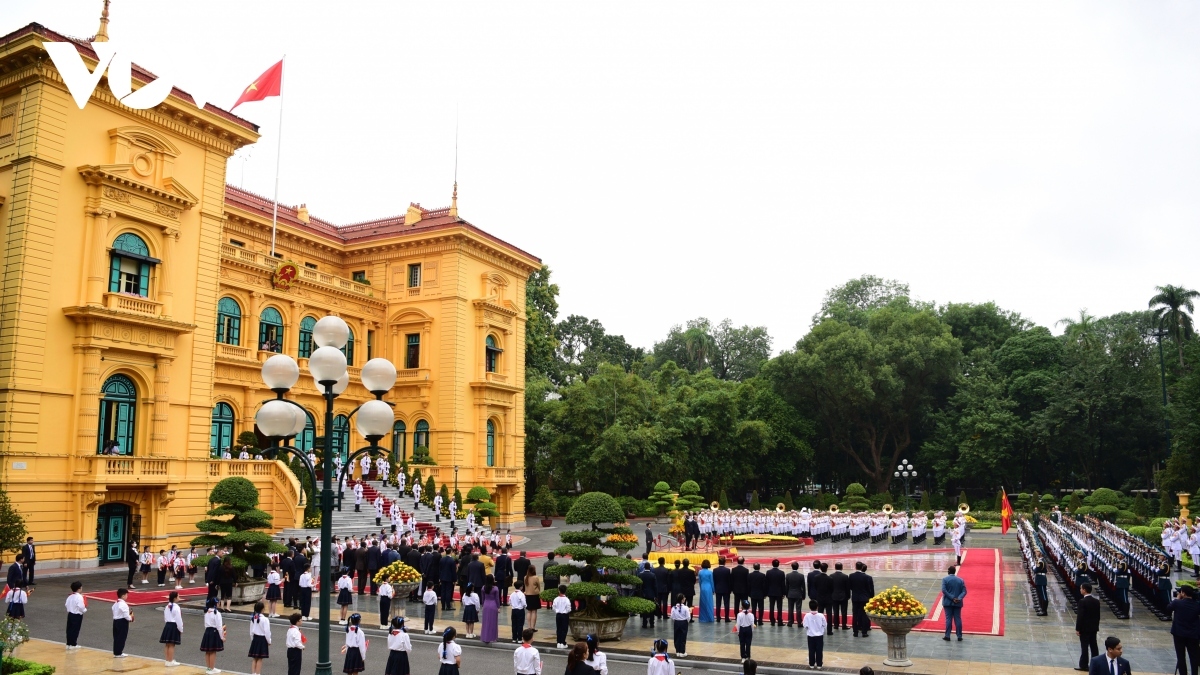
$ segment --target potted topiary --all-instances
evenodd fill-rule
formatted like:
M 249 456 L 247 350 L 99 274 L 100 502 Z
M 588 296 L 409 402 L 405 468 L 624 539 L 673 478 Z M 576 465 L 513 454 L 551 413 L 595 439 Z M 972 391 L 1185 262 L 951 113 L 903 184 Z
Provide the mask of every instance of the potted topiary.
M 465 502 L 474 506 L 473 510 L 477 517 L 486 517 L 488 520 L 488 527 L 492 530 L 496 530 L 496 522 L 499 514 L 498 510 L 498 506 L 490 501 L 491 496 L 488 490 L 481 486 L 477 486 L 470 489 L 466 497 Z
M 530 506 L 531 511 L 541 516 L 540 524 L 544 527 L 550 527 L 553 523 L 552 517 L 558 516 L 557 504 L 557 500 L 547 485 L 542 485 L 538 489 Z
M 888 666 L 899 667 L 913 666 L 913 662 L 908 658 L 906 639 L 908 633 L 926 617 L 926 608 L 908 590 L 893 586 L 869 600 L 864 608 L 868 616 L 888 637 L 888 656 L 883 663 Z
M 229 559 L 238 576 L 232 599 L 235 604 L 251 603 L 263 597 L 266 581 L 251 579 L 247 574 L 247 569 L 252 566 L 265 567 L 269 562 L 268 553 L 284 553 L 285 547 L 273 541 L 271 535 L 257 530 L 270 530 L 273 516 L 258 508 L 259 494 L 253 483 L 244 477 L 230 477 L 219 481 L 210 494 L 209 501 L 217 506 L 207 512 L 209 518 L 196 523 L 197 530 L 209 533 L 191 539 L 191 545 L 201 547 L 227 547 L 231 549 Z M 196 563 L 201 568 L 207 561 L 207 556 L 202 556 Z
M 620 596 L 615 586 L 641 586 L 641 581 L 634 573 L 637 564 L 623 555 L 637 544 L 636 537 L 629 539 L 632 532 L 623 522 L 624 514 L 618 502 L 607 493 L 593 492 L 579 496 L 566 515 L 566 524 L 585 524 L 591 526 L 588 530 L 565 531 L 559 536 L 564 545 L 555 550 L 556 555 L 572 558 L 573 564 L 552 565 L 550 572 L 565 580 L 587 569 L 592 581 L 570 583 L 565 594 L 573 601 L 584 600 L 584 609 L 571 613 L 568 626 L 574 639 L 582 640 L 588 635 L 594 635 L 601 640 L 620 639 L 630 615 L 653 612 L 655 608 L 655 602 L 639 597 Z M 542 599 L 550 603 L 558 594 L 558 588 L 547 588 L 542 594 Z M 602 548 L 615 550 L 617 555 L 604 555 Z
M 650 499 L 656 507 L 658 512 L 656 519 L 657 524 L 666 524 L 670 523 L 670 519 L 667 515 L 668 510 L 674 508 L 677 495 L 673 493 L 668 483 L 664 481 L 660 481 L 655 484 L 653 492 Z

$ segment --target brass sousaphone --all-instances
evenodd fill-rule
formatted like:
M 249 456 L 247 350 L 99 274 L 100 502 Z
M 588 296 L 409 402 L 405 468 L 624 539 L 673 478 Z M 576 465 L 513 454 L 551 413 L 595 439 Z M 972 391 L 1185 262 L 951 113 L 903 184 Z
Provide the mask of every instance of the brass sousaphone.
M 881 509 L 883 513 L 887 515 L 891 515 L 894 511 L 894 507 L 889 503 L 883 505 Z
M 963 515 L 967 515 L 970 511 L 970 507 L 968 503 L 963 503 L 958 506 L 958 513 Z
M 785 504 L 781 502 L 777 504 L 776 508 L 776 512 L 778 513 L 782 513 L 786 510 L 785 508 Z
M 720 505 L 718 501 L 714 500 L 714 501 L 710 503 L 710 508 L 712 511 L 716 511 L 720 510 Z
M 829 507 L 829 512 L 834 515 L 838 514 L 839 512 L 839 506 L 835 503 L 836 504 L 831 504 Z

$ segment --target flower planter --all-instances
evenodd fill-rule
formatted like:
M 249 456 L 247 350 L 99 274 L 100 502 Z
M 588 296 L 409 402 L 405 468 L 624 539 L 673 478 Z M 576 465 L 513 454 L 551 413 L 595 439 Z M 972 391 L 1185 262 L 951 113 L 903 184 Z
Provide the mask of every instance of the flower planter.
M 907 634 L 918 624 L 926 618 L 922 616 L 897 617 L 873 614 L 868 614 L 869 618 L 878 625 L 888 638 L 888 655 L 883 662 L 886 666 L 897 667 L 908 667 L 913 665 L 907 654 Z
M 233 591 L 231 600 L 233 604 L 251 604 L 263 598 L 265 593 L 265 580 L 250 580 L 250 581 L 234 583 Z
M 569 618 L 569 627 L 572 637 L 577 641 L 584 641 L 589 634 L 595 635 L 599 641 L 612 640 L 620 640 L 629 617 L 625 616 L 600 618 L 578 617 L 572 614 Z
M 671 524 L 672 520 L 669 516 L 656 516 L 655 521 L 658 524 Z
M 549 518 L 544 518 L 540 520 L 541 527 L 551 527 L 553 524 L 553 520 Z

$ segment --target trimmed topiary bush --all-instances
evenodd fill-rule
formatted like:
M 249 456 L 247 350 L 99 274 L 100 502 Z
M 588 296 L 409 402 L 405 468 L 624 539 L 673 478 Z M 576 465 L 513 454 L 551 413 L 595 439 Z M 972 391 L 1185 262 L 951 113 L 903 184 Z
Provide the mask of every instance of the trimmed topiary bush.
M 268 553 L 283 553 L 287 549 L 274 541 L 270 534 L 255 530 L 270 529 L 273 519 L 271 515 L 257 508 L 259 503 L 259 492 L 252 482 L 243 477 L 230 477 L 219 481 L 210 494 L 209 501 L 217 505 L 206 513 L 209 518 L 196 523 L 196 529 L 209 533 L 191 539 L 191 545 L 201 547 L 215 546 L 231 548 L 230 562 L 242 578 L 246 578 L 247 566 L 264 567 L 269 563 Z
M 655 484 L 652 494 L 650 498 L 654 503 L 658 511 L 657 516 L 665 515 L 669 509 L 673 508 L 675 504 L 675 496 L 669 484 L 664 481 L 660 481 Z
M 853 512 L 864 511 L 871 508 L 871 504 L 866 498 L 866 488 L 859 483 L 850 483 L 846 489 L 846 496 L 841 504 L 841 508 Z
M 1132 511 L 1140 518 L 1146 518 L 1149 514 L 1149 507 L 1147 501 L 1144 496 L 1140 491 L 1136 496 L 1133 504 Z
M 538 489 L 529 507 L 532 512 L 541 516 L 547 519 L 558 515 L 557 500 L 547 485 L 541 485 Z
M 1093 492 L 1090 498 L 1092 506 L 1100 506 L 1104 505 L 1119 506 L 1124 496 L 1118 491 L 1107 488 L 1099 488 Z

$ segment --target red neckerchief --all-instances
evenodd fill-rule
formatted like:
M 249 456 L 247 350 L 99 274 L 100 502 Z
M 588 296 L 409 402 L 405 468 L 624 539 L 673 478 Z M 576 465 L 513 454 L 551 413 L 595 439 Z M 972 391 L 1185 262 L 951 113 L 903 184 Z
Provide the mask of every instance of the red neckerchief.
M 655 658 L 660 661 L 666 661 L 666 655 L 664 654 L 657 654 L 656 653 Z
M 523 648 L 531 648 L 531 644 L 527 642 L 523 642 L 522 645 Z

